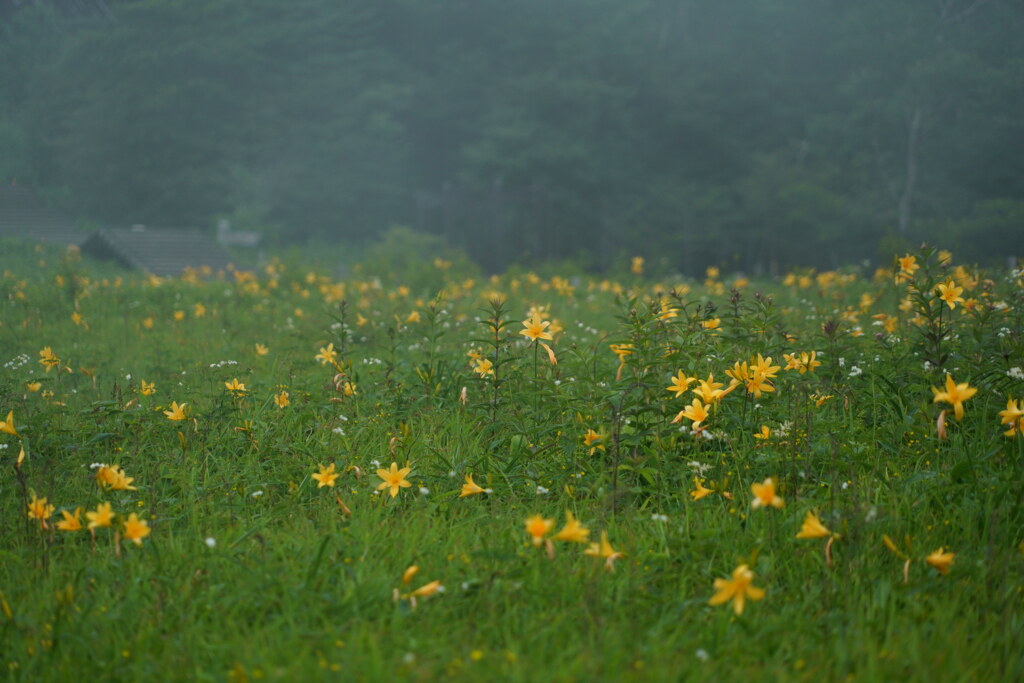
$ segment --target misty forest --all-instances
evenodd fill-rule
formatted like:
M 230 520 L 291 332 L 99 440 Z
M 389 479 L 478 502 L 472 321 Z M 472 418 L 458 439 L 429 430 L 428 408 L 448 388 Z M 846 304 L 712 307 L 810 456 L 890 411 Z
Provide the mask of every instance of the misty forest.
M 210 230 L 219 217 L 287 244 L 308 240 L 358 245 L 396 224 L 439 236 L 491 271 L 540 260 L 574 259 L 587 269 L 603 269 L 625 254 L 640 253 L 661 270 L 699 274 L 707 263 L 773 274 L 786 265 L 830 267 L 866 259 L 886 263 L 896 250 L 928 240 L 975 260 L 991 258 L 995 249 L 1021 254 L 1024 185 L 1024 5 L 1008 0 L 729 0 L 440 0 L 272 0 L 7 2 L 0 7 L 0 178 L 35 187 L 80 222 L 104 225 L 194 226 Z

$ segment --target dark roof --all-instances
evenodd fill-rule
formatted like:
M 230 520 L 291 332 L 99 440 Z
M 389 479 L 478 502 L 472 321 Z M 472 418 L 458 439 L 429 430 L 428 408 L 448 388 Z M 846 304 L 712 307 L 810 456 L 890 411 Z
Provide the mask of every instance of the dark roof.
M 210 236 L 195 230 L 135 227 L 122 229 L 103 229 L 96 232 L 81 244 L 82 254 L 105 260 L 114 260 L 129 268 L 141 270 L 163 277 L 181 275 L 186 268 L 198 269 L 206 265 L 214 271 L 226 269 L 230 261 L 228 254 Z
M 80 244 L 88 234 L 78 230 L 74 223 L 61 213 L 46 206 L 41 202 L 32 187 L 12 186 L 0 186 L 0 237 L 15 237 L 45 241 L 63 245 Z

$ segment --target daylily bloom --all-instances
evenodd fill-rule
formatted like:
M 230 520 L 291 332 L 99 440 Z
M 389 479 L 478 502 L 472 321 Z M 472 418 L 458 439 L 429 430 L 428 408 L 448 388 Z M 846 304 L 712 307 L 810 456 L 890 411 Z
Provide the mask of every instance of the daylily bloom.
M 759 602 L 764 596 L 765 591 L 752 585 L 754 574 L 746 564 L 742 564 L 733 571 L 731 579 L 717 578 L 714 582 L 714 588 L 718 591 L 709 601 L 709 605 L 719 605 L 732 600 L 734 612 L 737 616 L 743 614 L 746 598 Z
M 91 530 L 102 527 L 108 527 L 112 525 L 112 520 L 116 515 L 112 511 L 112 506 L 110 502 L 99 503 L 95 511 L 90 511 L 86 512 L 86 516 L 89 521 L 88 528 Z
M 240 383 L 237 378 L 233 378 L 230 382 L 224 382 L 226 389 L 230 392 L 236 395 L 241 395 L 246 392 L 246 388 L 244 383 Z
M 714 490 L 704 487 L 701 481 L 695 475 L 694 480 L 695 490 L 690 492 L 691 497 L 695 500 L 699 500 L 713 492 Z
M 603 437 L 599 433 L 592 429 L 589 428 L 583 439 L 585 447 L 589 447 L 589 454 L 593 455 L 596 449 L 605 450 L 605 446 L 601 442 Z
M 795 537 L 799 539 L 814 538 L 823 538 L 831 535 L 831 531 L 825 527 L 817 516 L 812 511 L 807 511 L 800 531 Z
M 285 391 L 282 391 L 274 396 L 274 402 L 279 408 L 283 408 L 287 407 L 290 403 L 289 396 L 289 392 Z
M 977 393 L 977 389 L 970 387 L 968 383 L 955 383 L 951 376 L 947 372 L 946 379 L 946 390 L 942 391 L 934 387 L 931 388 L 934 394 L 933 403 L 944 402 L 952 405 L 957 420 L 961 420 L 964 414 L 963 403 Z
M 709 417 L 710 413 L 707 408 L 699 398 L 695 398 L 692 403 L 683 410 L 679 412 L 672 422 L 673 424 L 679 421 L 684 417 L 693 421 L 692 426 L 694 430 L 699 429 L 701 423 Z
M 383 483 L 378 486 L 376 490 L 390 489 L 390 494 L 392 498 L 397 496 L 400 488 L 411 487 L 411 483 L 404 478 L 411 472 L 411 467 L 399 468 L 394 461 L 391 465 L 390 470 L 378 469 L 376 473 L 378 477 L 382 479 Z
M 174 421 L 182 421 L 186 419 L 184 408 L 186 407 L 187 403 L 178 404 L 173 400 L 169 410 L 164 411 L 164 413 L 168 419 Z
M 146 382 L 145 380 L 141 380 L 141 385 L 140 392 L 142 395 L 147 396 L 154 394 L 156 391 L 155 387 L 155 383 L 151 382 Z
M 1007 401 L 1006 409 L 998 412 L 1001 419 L 1001 424 L 1010 425 L 1010 428 L 1003 434 L 1006 436 L 1013 436 L 1018 433 L 1024 433 L 1024 405 L 1018 405 L 1018 402 L 1010 397 Z M 1020 403 L 1024 404 L 1024 400 Z
M 266 345 L 259 343 L 255 343 L 255 351 L 257 355 L 262 356 L 269 354 L 269 349 Z
M 19 436 L 14 423 L 13 410 L 10 410 L 4 421 L 0 421 L 0 432 L 8 433 L 14 436 Z
M 43 365 L 47 372 L 53 367 L 60 365 L 60 358 L 52 351 L 51 347 L 46 346 L 39 352 L 40 358 L 39 363 Z
M 465 477 L 465 482 L 462 487 L 461 492 L 459 497 L 466 497 L 472 495 L 484 493 L 490 493 L 492 489 L 485 489 L 476 484 L 473 480 L 471 474 L 467 474 Z
M 762 483 L 754 483 L 751 487 L 755 497 L 751 504 L 754 509 L 764 506 L 770 506 L 780 508 L 784 507 L 784 500 L 776 494 L 776 488 L 774 479 L 769 477 Z
M 640 256 L 634 256 L 631 261 L 631 272 L 636 275 L 642 275 L 644 271 L 644 267 L 645 259 Z
M 725 383 L 715 382 L 712 372 L 706 380 L 698 380 L 699 386 L 692 390 L 694 394 L 700 397 L 705 404 L 710 404 L 718 400 L 725 395 L 725 391 L 721 390 Z
M 820 361 L 816 360 L 816 351 L 807 352 L 799 352 L 799 354 L 782 354 L 787 363 L 785 370 L 796 370 L 801 374 L 811 371 L 812 372 L 821 365 Z
M 689 377 L 681 370 L 679 370 L 676 375 L 671 378 L 672 385 L 668 387 L 665 390 L 675 392 L 675 397 L 677 398 L 687 391 L 690 384 L 696 382 L 697 378 L 693 377 Z
M 411 565 L 403 572 L 402 579 L 402 583 L 406 584 L 410 583 L 413 578 L 419 571 L 419 567 L 416 565 Z
M 112 469 L 106 464 L 99 464 L 95 477 L 98 484 L 103 488 L 109 488 L 116 480 L 116 475 Z
M 602 531 L 600 543 L 593 543 L 584 551 L 584 555 L 605 558 L 605 569 L 608 571 L 614 571 L 614 561 L 624 556 L 624 553 L 613 548 L 608 540 L 607 531 Z
M 949 552 L 944 553 L 944 548 L 940 547 L 925 558 L 926 562 L 942 574 L 946 575 L 955 557 L 955 553 Z
M 333 343 L 329 343 L 326 347 L 321 347 L 318 354 L 316 354 L 315 359 L 319 361 L 323 366 L 329 363 L 333 364 L 336 362 L 337 352 L 333 347 Z
M 333 463 L 328 466 L 320 464 L 318 473 L 314 473 L 310 476 L 315 480 L 318 481 L 318 488 L 326 487 L 333 487 L 336 479 L 340 476 L 340 473 L 335 472 L 335 464 Z
M 138 489 L 130 484 L 134 481 L 134 477 L 128 477 L 124 470 L 115 465 L 112 468 L 114 475 L 114 480 L 111 486 L 111 490 L 136 490 Z
M 61 510 L 61 513 L 64 519 L 56 523 L 57 528 L 64 531 L 75 531 L 82 530 L 83 526 L 80 518 L 82 510 L 82 507 L 77 507 L 72 514 L 66 510 Z
M 113 466 L 101 465 L 97 470 L 96 477 L 97 482 L 101 487 L 113 490 L 138 490 L 130 484 L 134 481 L 134 477 L 127 477 L 126 473 L 116 465 Z
M 737 362 L 725 373 L 732 378 L 731 384 L 729 389 L 720 393 L 716 398 L 720 398 L 740 384 L 744 385 L 747 392 L 756 398 L 760 398 L 763 392 L 775 392 L 774 386 L 769 379 L 770 375 L 765 371 L 777 371 L 779 366 L 765 365 L 761 367 L 754 365 L 749 366 L 746 362 L 741 363 Z M 771 358 L 764 361 L 759 354 L 758 361 L 770 364 Z
M 566 523 L 564 527 L 553 536 L 554 540 L 583 543 L 586 542 L 589 536 L 589 530 L 581 525 L 579 521 L 574 517 L 571 511 L 566 510 Z
M 625 364 L 625 357 L 634 353 L 633 344 L 622 343 L 624 344 L 610 344 L 609 347 L 618 358 L 619 358 L 620 364 Z
M 916 257 L 909 254 L 897 259 L 900 270 L 896 279 L 898 283 L 901 280 L 909 280 L 916 270 L 920 268 L 916 261 Z
M 522 321 L 524 328 L 520 333 L 533 341 L 537 341 L 539 339 L 550 340 L 554 338 L 550 332 L 545 331 L 551 322 L 541 320 L 540 316 L 535 314 L 529 319 Z
M 436 580 L 423 585 L 410 593 L 414 597 L 429 597 L 438 593 L 444 592 L 444 588 L 440 581 Z
M 766 440 L 770 438 L 771 433 L 770 429 L 766 425 L 762 425 L 759 432 L 755 433 L 753 438 L 760 440 Z
M 963 288 L 958 286 L 951 278 L 944 283 L 937 284 L 936 292 L 941 300 L 945 301 L 951 310 L 955 308 L 956 303 L 963 303 L 964 300 L 962 296 Z
M 525 526 L 527 533 L 531 536 L 531 540 L 534 546 L 540 546 L 544 541 L 545 536 L 550 532 L 554 524 L 554 520 L 544 518 L 539 514 L 530 517 L 525 520 Z
M 40 523 L 40 527 L 44 529 L 49 527 L 45 521 L 51 517 L 55 509 L 54 505 L 48 504 L 47 498 L 38 498 L 33 492 L 32 500 L 28 503 L 27 510 L 27 516 L 31 519 L 37 519 Z
M 774 379 L 781 367 L 777 365 L 772 365 L 772 357 L 765 358 L 759 353 L 755 359 L 751 361 L 752 370 L 758 375 L 766 379 Z
M 142 539 L 148 536 L 151 531 L 146 520 L 139 519 L 133 511 L 124 524 L 124 538 L 133 542 L 138 546 L 142 546 Z
M 477 360 L 473 370 L 482 378 L 488 376 L 494 376 L 493 364 L 490 359 L 482 358 Z

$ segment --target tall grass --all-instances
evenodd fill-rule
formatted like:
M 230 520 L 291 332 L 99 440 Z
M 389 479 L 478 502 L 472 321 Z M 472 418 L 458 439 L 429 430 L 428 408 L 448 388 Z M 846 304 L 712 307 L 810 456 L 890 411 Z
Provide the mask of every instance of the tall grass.
M 706 282 L 652 282 L 636 271 L 614 281 L 517 273 L 487 279 L 441 260 L 416 289 L 366 273 L 345 281 L 275 261 L 263 269 L 160 280 L 106 269 L 65 253 L 7 245 L 0 295 L 0 418 L 12 413 L 11 433 L 1 431 L 0 662 L 11 680 L 495 679 L 499 680 L 700 679 L 764 676 L 788 679 L 1013 680 L 1021 677 L 1024 442 L 1006 401 L 1024 398 L 1022 273 L 984 273 L 928 248 L 882 272 L 795 272 L 775 283 L 710 274 Z M 708 602 L 739 565 L 748 565 L 764 599 L 716 606 Z M 726 391 L 699 424 L 685 415 L 701 382 L 668 392 L 680 372 Z M 117 514 L 110 528 L 61 530 L 62 511 L 94 511 L 105 501 Z M 553 540 L 569 511 L 591 532 L 585 544 Z M 962 402 L 963 420 L 943 396 L 947 374 L 978 392 Z M 392 464 L 413 468 L 394 498 L 376 473 Z M 135 490 L 99 485 L 98 464 L 121 467 Z M 754 507 L 752 487 L 771 478 L 783 505 Z M 551 340 L 520 335 L 531 313 L 550 323 Z M 536 513 L 554 522 L 533 544 L 523 521 Z M 796 538 L 810 511 L 828 530 L 818 538 Z M 151 529 L 136 546 L 125 523 L 132 512 Z M 953 308 L 937 297 L 947 280 L 963 289 Z M 332 463 L 340 476 L 326 487 L 311 476 Z M 27 513 L 42 497 L 56 508 L 47 520 Z M 467 474 L 490 492 L 459 496 Z M 168 420 L 170 402 L 185 403 L 185 420 Z M 444 591 L 412 594 L 435 579 Z M 615 557 L 601 556 L 603 532 Z M 936 550 L 955 553 L 948 567 Z

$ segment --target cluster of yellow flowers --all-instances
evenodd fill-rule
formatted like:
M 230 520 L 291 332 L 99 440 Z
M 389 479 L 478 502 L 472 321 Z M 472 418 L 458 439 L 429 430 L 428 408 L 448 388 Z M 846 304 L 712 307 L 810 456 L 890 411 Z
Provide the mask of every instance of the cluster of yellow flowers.
M 61 510 L 63 519 L 55 524 L 59 530 L 73 532 L 88 528 L 94 538 L 96 529 L 112 527 L 115 516 L 110 502 L 103 502 L 98 504 L 95 510 L 86 512 L 87 526 L 83 526 L 81 516 L 83 509 L 77 506 L 73 511 Z M 33 493 L 27 507 L 27 517 L 39 521 L 41 531 L 50 528 L 47 522 L 52 516 L 56 506 L 49 503 L 47 498 L 39 498 Z M 133 511 L 123 522 L 123 537 L 141 547 L 142 540 L 151 533 L 147 521 L 138 517 Z

